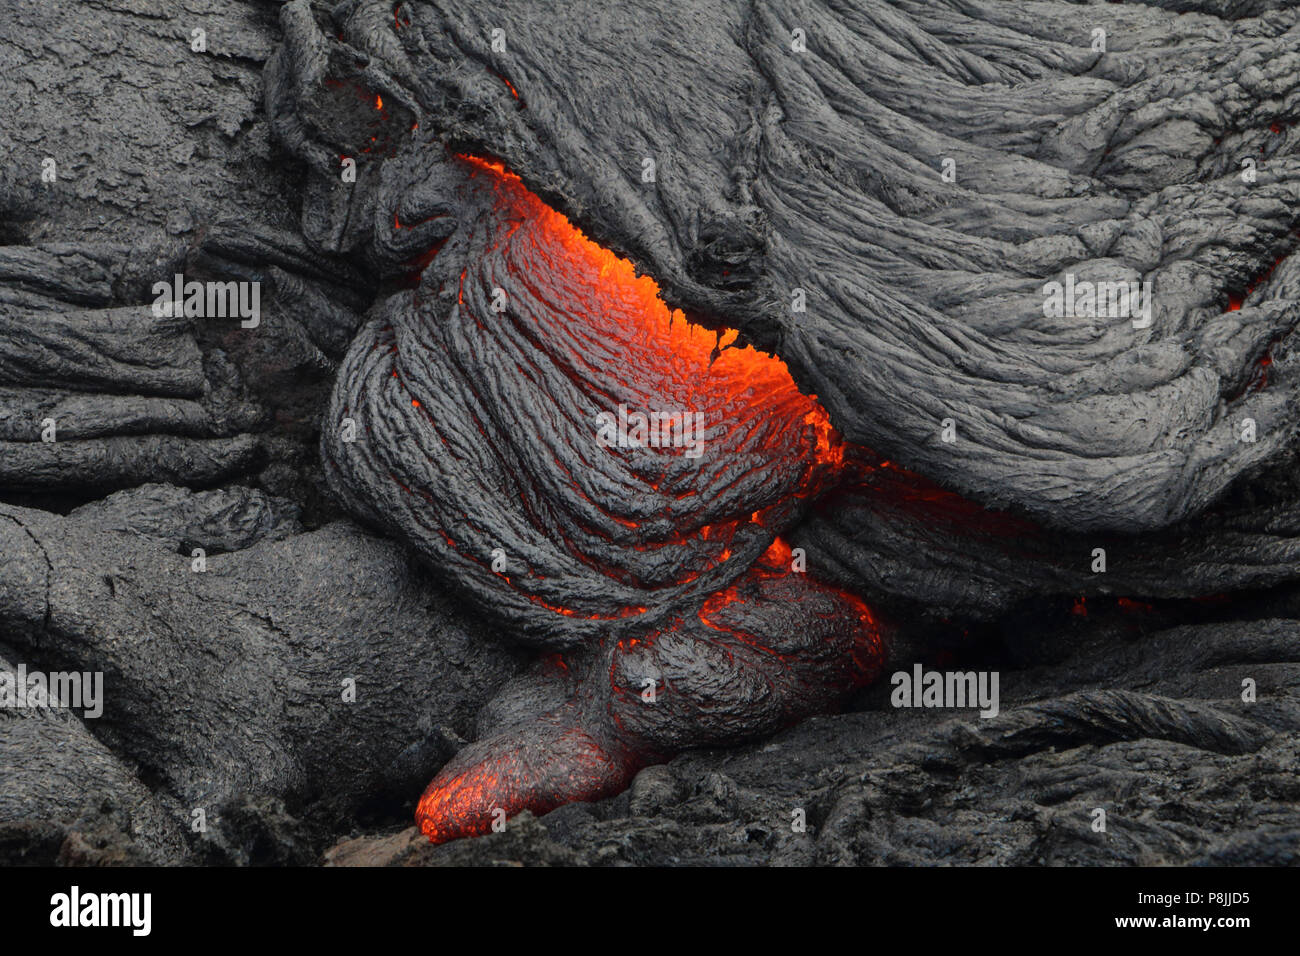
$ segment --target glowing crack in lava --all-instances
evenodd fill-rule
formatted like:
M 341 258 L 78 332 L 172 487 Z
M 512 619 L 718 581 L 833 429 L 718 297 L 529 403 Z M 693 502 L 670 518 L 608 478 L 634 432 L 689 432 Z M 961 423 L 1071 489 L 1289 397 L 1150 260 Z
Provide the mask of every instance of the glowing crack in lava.
M 340 371 L 330 417 L 359 426 L 353 442 L 328 429 L 322 445 L 333 487 L 350 506 L 412 544 L 435 573 L 501 626 L 504 634 L 554 652 L 537 677 L 554 689 L 544 715 L 528 714 L 465 749 L 436 776 L 418 805 L 419 826 L 435 842 L 488 831 L 494 819 L 617 793 L 639 768 L 692 746 L 729 744 L 831 709 L 879 670 L 884 651 L 881 629 L 869 608 L 854 596 L 814 580 L 778 535 L 798 520 L 811 499 L 844 478 L 847 451 L 815 398 L 801 394 L 781 360 L 735 345 L 736 332 L 711 332 L 666 307 L 652 278 L 637 276 L 631 263 L 593 243 L 496 163 L 459 157 L 437 172 L 437 201 L 406 197 L 388 219 L 396 232 L 433 222 L 438 253 L 423 258 L 418 287 L 391 297 L 354 343 Z

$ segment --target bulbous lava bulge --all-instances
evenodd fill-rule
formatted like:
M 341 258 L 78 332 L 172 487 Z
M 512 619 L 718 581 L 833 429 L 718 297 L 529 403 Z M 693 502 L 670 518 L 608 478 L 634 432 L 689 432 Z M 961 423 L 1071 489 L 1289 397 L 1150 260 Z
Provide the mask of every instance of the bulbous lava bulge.
M 881 632 L 865 603 L 811 578 L 777 535 L 799 517 L 805 502 L 844 471 L 844 449 L 816 400 L 799 393 L 782 362 L 690 323 L 664 306 L 651 279 L 635 276 L 631 265 L 589 241 L 497 165 L 455 157 L 438 170 L 451 230 L 413 290 L 390 297 L 354 342 L 340 370 L 323 446 L 335 490 L 350 506 L 414 545 L 429 564 L 513 635 L 564 655 L 552 660 L 562 671 L 582 669 L 560 708 L 468 747 L 441 772 L 419 804 L 422 829 L 436 840 L 487 830 L 494 811 L 547 810 L 567 801 L 617 792 L 643 764 L 693 745 L 730 743 L 826 709 L 873 674 L 882 656 Z

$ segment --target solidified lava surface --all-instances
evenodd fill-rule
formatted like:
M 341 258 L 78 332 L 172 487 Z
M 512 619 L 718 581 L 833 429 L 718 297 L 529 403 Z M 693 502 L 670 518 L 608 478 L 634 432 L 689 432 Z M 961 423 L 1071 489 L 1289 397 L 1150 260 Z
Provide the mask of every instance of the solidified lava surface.
M 779 536 L 817 494 L 854 470 L 816 397 L 802 394 L 779 359 L 734 342 L 737 333 L 709 331 L 664 305 L 653 280 L 589 240 L 497 163 L 459 156 L 449 161 L 444 181 L 457 192 L 457 222 L 410 291 L 393 297 L 357 338 L 340 370 L 324 446 L 338 494 L 411 543 L 449 584 L 469 591 L 483 612 L 541 648 L 579 652 L 573 665 L 586 671 L 561 710 L 468 748 L 441 772 L 420 803 L 421 826 L 435 841 L 488 830 L 494 811 L 549 810 L 562 803 L 615 793 L 645 764 L 694 745 L 734 742 L 828 708 L 875 673 L 883 656 L 883 638 L 873 614 L 860 599 L 815 580 Z
M 107 690 L 100 718 L 52 707 L 0 708 L 0 858 L 54 862 L 311 862 L 345 834 L 370 834 L 329 854 L 335 861 L 1124 864 L 1293 862 L 1299 845 L 1300 389 L 1294 342 L 1300 310 L 1300 10 L 1292 0 L 1149 0 L 1119 3 L 765 0 L 539 4 L 532 0 L 291 0 L 283 4 L 93 4 L 50 18 L 44 0 L 15 0 L 0 36 L 0 136 L 15 147 L 0 175 L 0 669 L 102 671 Z M 895 708 L 886 675 L 920 666 L 1001 675 L 1001 711 Z M 221 316 L 160 317 L 149 308 L 154 282 L 258 283 L 263 311 L 255 329 Z M 1150 321 L 1044 311 L 1046 284 L 1150 282 Z M 455 840 L 518 810 L 553 808 L 479 840 Z M 1098 806 L 1113 823 L 1104 837 L 1089 827 Z M 208 832 L 191 829 L 193 808 L 208 808 Z M 206 54 L 181 40 L 206 26 Z

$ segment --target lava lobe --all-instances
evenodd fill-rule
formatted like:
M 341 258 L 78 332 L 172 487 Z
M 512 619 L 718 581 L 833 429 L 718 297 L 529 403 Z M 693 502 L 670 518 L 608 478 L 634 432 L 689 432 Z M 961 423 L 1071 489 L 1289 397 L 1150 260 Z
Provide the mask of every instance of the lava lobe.
M 469 746 L 440 772 L 419 803 L 420 826 L 435 842 L 486 831 L 496 817 L 618 792 L 638 768 L 690 746 L 731 743 L 827 709 L 874 674 L 884 654 L 880 627 L 860 599 L 814 580 L 778 535 L 845 472 L 845 448 L 816 399 L 799 392 L 783 363 L 666 308 L 653 281 L 591 241 L 498 164 L 456 156 L 403 198 L 391 221 L 391 242 L 400 246 L 402 231 L 421 227 L 438 251 L 419 260 L 419 284 L 388 299 L 354 341 L 338 376 L 322 446 L 333 487 L 350 507 L 410 543 L 437 574 L 502 627 L 504 634 L 558 654 L 558 705 Z

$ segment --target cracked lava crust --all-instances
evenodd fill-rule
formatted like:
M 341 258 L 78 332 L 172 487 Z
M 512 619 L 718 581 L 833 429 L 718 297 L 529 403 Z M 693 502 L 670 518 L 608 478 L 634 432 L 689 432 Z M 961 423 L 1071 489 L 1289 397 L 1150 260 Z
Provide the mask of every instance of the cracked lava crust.
M 586 238 L 497 164 L 458 156 L 435 174 L 457 195 L 422 222 L 443 221 L 442 235 L 415 288 L 391 298 L 355 341 L 339 373 L 323 446 L 332 485 L 351 507 L 411 543 L 432 567 L 512 635 L 551 652 L 536 676 L 555 685 L 558 706 L 539 717 L 529 716 L 464 749 L 432 781 L 416 811 L 423 831 L 435 842 L 488 831 L 495 815 L 547 809 L 620 791 L 638 769 L 688 747 L 734 743 L 829 709 L 876 674 L 884 655 L 881 626 L 861 599 L 816 580 L 780 536 L 816 496 L 865 466 L 842 442 L 814 397 L 800 393 L 782 362 L 666 309 L 652 280 Z M 599 427 L 621 408 L 670 422 L 694 414 L 702 424 L 696 442 L 599 441 Z M 392 228 L 408 228 L 399 210 Z

